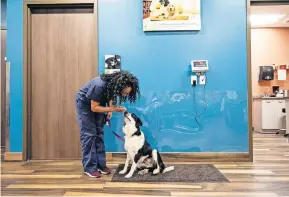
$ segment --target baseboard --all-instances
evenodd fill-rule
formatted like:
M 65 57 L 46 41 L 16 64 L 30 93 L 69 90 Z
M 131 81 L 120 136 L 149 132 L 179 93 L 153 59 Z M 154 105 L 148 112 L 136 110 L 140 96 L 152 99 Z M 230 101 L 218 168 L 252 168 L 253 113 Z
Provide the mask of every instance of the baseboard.
M 181 163 L 200 162 L 250 162 L 249 153 L 161 153 L 161 156 L 164 162 L 173 163 Z M 126 153 L 107 153 L 107 161 L 110 162 L 124 162 L 126 158 Z
M 4 155 L 4 161 L 23 161 L 23 153 L 21 152 L 5 152 Z

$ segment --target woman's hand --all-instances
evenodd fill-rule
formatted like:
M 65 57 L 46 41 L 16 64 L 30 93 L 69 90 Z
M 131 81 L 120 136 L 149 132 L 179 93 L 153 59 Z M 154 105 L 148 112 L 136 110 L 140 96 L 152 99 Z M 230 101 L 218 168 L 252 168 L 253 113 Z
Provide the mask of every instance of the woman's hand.
M 108 112 L 107 116 L 109 120 L 110 119 L 112 118 L 112 112 Z
M 124 107 L 122 106 L 121 106 L 119 106 L 120 112 L 124 112 L 128 110 Z
M 126 108 L 122 106 L 114 106 L 113 108 L 115 112 L 125 112 L 126 110 Z
M 122 106 L 112 106 L 106 107 L 100 106 L 100 103 L 96 102 L 91 100 L 91 111 L 94 112 L 108 112 L 106 113 L 115 112 L 125 112 L 126 110 L 126 108 Z

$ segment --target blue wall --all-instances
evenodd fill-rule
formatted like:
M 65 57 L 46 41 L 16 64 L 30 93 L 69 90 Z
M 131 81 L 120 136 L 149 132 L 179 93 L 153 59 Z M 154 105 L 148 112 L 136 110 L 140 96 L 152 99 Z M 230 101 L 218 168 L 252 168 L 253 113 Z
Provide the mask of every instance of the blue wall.
M 145 33 L 142 29 L 142 1 L 106 0 L 99 0 L 99 71 L 104 72 L 104 54 L 121 54 L 123 68 L 132 72 L 139 77 L 142 94 L 141 100 L 136 105 L 126 105 L 129 110 L 136 113 L 144 121 L 143 130 L 147 136 L 149 142 L 163 152 L 248 152 L 247 83 L 246 10 L 246 0 L 202 0 L 202 30 L 198 32 L 163 32 Z M 22 0 L 8 1 L 8 14 L 7 18 L 8 32 L 8 58 L 11 64 L 11 152 L 22 152 L 22 90 L 22 69 L 22 36 Z M 210 69 L 207 75 L 207 86 L 198 86 L 195 90 L 195 106 L 194 102 L 194 91 L 190 84 L 190 77 L 189 64 L 192 59 L 208 59 Z M 123 151 L 123 143 L 115 138 L 107 127 L 105 138 L 107 151 L 112 152 Z M 121 134 L 122 118 L 120 114 L 115 114 L 112 121 L 114 130 Z M 208 107 L 203 115 L 195 119 L 196 108 L 199 115 L 204 109 L 204 94 Z
M 23 112 L 22 114 L 23 106 L 23 5 L 22 0 L 8 0 L 7 3 L 7 58 L 10 63 L 10 152 L 22 152 L 22 148 L 23 144 L 22 142 L 23 134 Z

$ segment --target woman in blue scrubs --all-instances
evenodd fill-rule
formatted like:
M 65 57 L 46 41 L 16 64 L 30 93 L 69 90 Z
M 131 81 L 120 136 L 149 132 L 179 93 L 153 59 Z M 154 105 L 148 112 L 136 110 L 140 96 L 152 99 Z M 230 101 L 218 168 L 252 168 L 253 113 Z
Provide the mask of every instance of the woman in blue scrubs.
M 128 101 L 133 104 L 140 96 L 138 79 L 130 73 L 122 70 L 122 71 L 111 74 L 104 74 L 91 80 L 78 91 L 76 95 L 76 106 L 78 119 L 78 123 L 80 128 L 80 133 L 82 152 L 82 164 L 85 172 L 88 176 L 97 178 L 101 177 L 101 174 L 109 174 L 111 173 L 110 169 L 106 166 L 106 161 L 105 148 L 103 136 L 103 129 L 107 118 L 112 118 L 112 112 L 125 112 L 127 108 L 120 106 L 114 106 L 118 103 L 117 98 L 120 103 Z

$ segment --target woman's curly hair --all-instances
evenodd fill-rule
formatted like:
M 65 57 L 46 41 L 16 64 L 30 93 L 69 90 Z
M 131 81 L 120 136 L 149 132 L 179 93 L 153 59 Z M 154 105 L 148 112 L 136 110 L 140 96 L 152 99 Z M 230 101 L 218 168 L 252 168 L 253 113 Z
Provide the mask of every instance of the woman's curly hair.
M 122 71 L 111 73 L 113 74 L 101 74 L 101 76 L 100 76 L 102 80 L 106 81 L 107 85 L 107 91 L 106 95 L 108 100 L 112 100 L 114 105 L 117 103 L 117 98 L 119 98 L 119 103 L 125 102 L 128 101 L 131 103 L 135 103 L 136 101 L 140 96 L 139 84 L 138 80 L 134 75 L 127 71 L 123 70 L 120 70 Z M 128 95 L 124 97 L 122 96 L 122 92 L 126 87 L 130 87 L 133 89 L 132 90 Z

